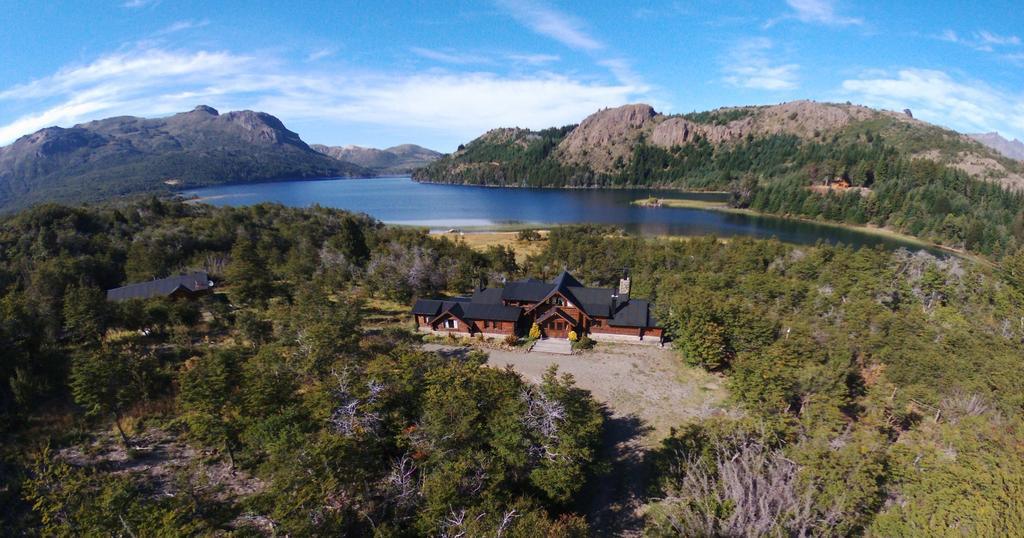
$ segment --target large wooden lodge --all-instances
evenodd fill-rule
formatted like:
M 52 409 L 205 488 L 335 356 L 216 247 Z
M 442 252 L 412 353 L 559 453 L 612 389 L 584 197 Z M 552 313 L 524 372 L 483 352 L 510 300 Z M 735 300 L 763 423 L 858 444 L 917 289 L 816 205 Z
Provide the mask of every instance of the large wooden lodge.
M 457 297 L 446 299 L 421 299 L 416 302 L 412 310 L 418 329 L 427 332 L 473 336 L 479 334 L 487 336 L 527 335 L 534 322 L 538 325 L 544 338 L 567 338 L 571 330 L 579 336 L 587 335 L 594 340 L 610 340 L 661 343 L 664 330 L 658 326 L 652 312 L 652 306 L 648 301 L 630 298 L 630 278 L 621 279 L 618 289 L 585 287 L 568 272 L 564 271 L 551 283 L 533 279 L 511 282 L 500 288 L 478 289 L 471 297 Z

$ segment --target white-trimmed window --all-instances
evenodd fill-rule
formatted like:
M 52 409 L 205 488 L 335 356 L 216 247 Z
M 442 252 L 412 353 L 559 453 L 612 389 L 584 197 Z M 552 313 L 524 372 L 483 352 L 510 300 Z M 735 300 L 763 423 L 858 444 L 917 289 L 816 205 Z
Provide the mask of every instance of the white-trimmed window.
M 444 327 L 448 329 L 456 329 L 457 327 L 457 320 L 450 318 L 445 320 L 444 321 Z

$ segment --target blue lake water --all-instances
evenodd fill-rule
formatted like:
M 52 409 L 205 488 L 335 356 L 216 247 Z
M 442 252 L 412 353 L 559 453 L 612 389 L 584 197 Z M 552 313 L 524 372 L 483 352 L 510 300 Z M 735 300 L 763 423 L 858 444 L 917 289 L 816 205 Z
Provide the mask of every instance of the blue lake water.
M 782 241 L 800 244 L 814 244 L 821 240 L 857 246 L 914 247 L 899 240 L 849 229 L 781 218 L 745 215 L 698 209 L 676 208 L 647 208 L 630 205 L 631 201 L 649 196 L 714 200 L 722 198 L 720 194 L 649 190 L 500 188 L 417 183 L 406 177 L 292 181 L 210 187 L 181 192 L 185 197 L 198 196 L 207 204 L 235 206 L 272 202 L 295 207 L 307 207 L 315 204 L 366 213 L 386 223 L 423 226 L 438 229 L 493 226 L 505 224 L 532 224 L 541 225 L 579 223 L 612 224 L 634 233 L 684 236 L 713 235 L 720 237 L 749 236 L 764 238 L 775 237 Z

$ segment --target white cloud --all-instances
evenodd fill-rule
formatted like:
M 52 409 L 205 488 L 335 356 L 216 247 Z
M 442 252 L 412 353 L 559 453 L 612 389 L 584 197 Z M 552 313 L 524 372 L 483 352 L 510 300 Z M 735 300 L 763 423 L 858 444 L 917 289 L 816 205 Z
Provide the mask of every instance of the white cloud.
M 182 31 L 204 27 L 210 24 L 209 19 L 204 19 L 200 20 L 187 20 L 177 21 L 157 32 L 156 35 L 165 35 Z
M 306 62 L 313 62 L 332 56 L 337 53 L 337 48 L 321 48 L 311 51 L 306 57 Z
M 545 54 L 508 54 L 504 56 L 510 60 L 531 65 L 542 65 L 560 61 L 561 57 L 557 55 Z
M 200 103 L 223 109 L 250 108 L 276 114 L 286 122 L 301 121 L 338 128 L 355 124 L 391 128 L 416 127 L 448 137 L 457 136 L 467 139 L 496 126 L 518 126 L 538 128 L 577 122 L 599 108 L 620 105 L 635 99 L 645 88 L 617 82 L 605 83 L 542 71 L 511 76 L 485 72 L 455 74 L 431 71 L 419 73 L 344 72 L 320 70 L 300 62 L 301 71 L 270 58 L 206 51 L 195 52 L 149 49 L 111 54 L 88 64 L 64 68 L 48 77 L 0 91 L 0 144 L 50 125 L 69 126 L 82 121 L 121 114 L 155 116 L 188 110 Z
M 596 51 L 604 48 L 604 44 L 586 33 L 581 22 L 576 18 L 556 10 L 533 0 L 498 0 L 498 4 L 503 7 L 517 20 L 537 33 L 551 38 L 573 49 L 588 51 Z
M 968 38 L 963 37 L 951 29 L 947 29 L 942 33 L 935 37 L 940 40 L 955 43 L 969 47 L 982 52 L 995 52 L 996 48 L 1015 47 L 1022 45 L 1022 40 L 1017 35 L 1001 35 L 985 30 L 980 30 Z
M 457 52 L 450 52 L 442 51 L 420 47 L 413 47 L 409 50 L 418 56 L 435 61 L 445 63 L 458 65 L 473 64 L 482 64 L 491 63 L 490 59 L 482 56 Z
M 983 31 L 978 32 L 978 36 L 981 41 L 993 45 L 1011 45 L 1015 46 L 1021 44 L 1021 39 L 1017 36 L 1013 35 L 1003 36 L 982 30 Z
M 122 3 L 122 7 L 132 9 L 136 9 L 143 8 L 149 6 L 154 6 L 160 3 L 161 0 L 127 0 Z
M 788 5 L 792 8 L 793 12 L 776 19 L 770 20 L 766 26 L 771 26 L 785 19 L 795 19 L 805 23 L 820 24 L 835 26 L 860 25 L 864 22 L 862 18 L 841 16 L 837 14 L 834 0 L 786 0 Z
M 778 63 L 773 61 L 770 53 L 775 45 L 769 38 L 753 38 L 741 42 L 733 48 L 725 60 L 723 66 L 724 82 L 737 87 L 752 89 L 777 91 L 794 89 L 798 87 L 798 77 L 799 65 L 792 63 Z
M 910 108 L 917 118 L 951 127 L 962 132 L 997 131 L 1009 136 L 1018 137 L 1024 136 L 1024 96 L 994 88 L 983 82 L 972 80 L 958 80 L 943 71 L 923 69 L 904 69 L 892 74 L 873 73 L 861 78 L 846 80 L 842 83 L 843 91 L 868 105 L 895 110 Z

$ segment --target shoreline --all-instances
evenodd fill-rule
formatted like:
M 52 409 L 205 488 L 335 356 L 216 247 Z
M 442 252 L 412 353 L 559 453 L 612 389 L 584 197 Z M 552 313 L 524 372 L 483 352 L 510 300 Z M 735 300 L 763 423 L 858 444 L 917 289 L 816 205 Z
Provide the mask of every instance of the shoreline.
M 413 182 L 430 185 L 439 185 L 492 188 L 529 189 L 556 190 L 625 190 L 665 191 L 683 194 L 705 194 L 728 195 L 730 191 L 706 190 L 682 189 L 676 187 L 656 185 L 576 185 L 554 186 L 538 186 L 514 184 L 482 184 L 463 182 L 459 183 L 422 180 L 409 176 Z
M 977 261 L 982 259 L 969 252 L 929 241 L 897 231 L 872 225 L 861 225 L 813 219 L 796 215 L 767 213 L 744 208 L 736 208 L 730 207 L 723 202 L 714 202 L 699 200 L 673 199 L 656 199 L 657 204 L 650 203 L 651 198 L 632 201 L 632 205 L 657 209 L 662 207 L 714 211 L 743 215 L 752 217 L 775 218 L 853 231 L 896 240 L 916 246 L 940 251 Z

